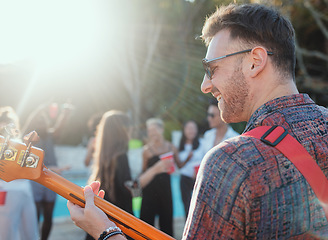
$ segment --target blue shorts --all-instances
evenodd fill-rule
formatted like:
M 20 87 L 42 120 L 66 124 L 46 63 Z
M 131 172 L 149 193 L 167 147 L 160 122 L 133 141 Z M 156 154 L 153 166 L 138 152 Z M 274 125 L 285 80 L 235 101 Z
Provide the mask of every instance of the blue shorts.
M 33 181 L 31 181 L 32 190 L 33 190 L 34 201 L 37 202 L 55 202 L 56 198 L 56 193 L 40 184 Z

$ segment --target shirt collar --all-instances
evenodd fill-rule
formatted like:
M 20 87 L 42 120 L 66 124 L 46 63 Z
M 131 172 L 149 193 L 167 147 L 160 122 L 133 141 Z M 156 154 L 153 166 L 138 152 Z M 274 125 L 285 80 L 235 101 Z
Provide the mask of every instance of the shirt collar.
M 244 131 L 245 132 L 246 132 L 258 126 L 262 126 L 261 121 L 273 112 L 279 111 L 279 109 L 295 106 L 313 104 L 315 104 L 313 100 L 306 94 L 295 94 L 293 95 L 285 96 L 277 98 L 274 99 L 269 101 L 257 109 L 251 116 L 251 117 L 247 123 L 246 127 Z

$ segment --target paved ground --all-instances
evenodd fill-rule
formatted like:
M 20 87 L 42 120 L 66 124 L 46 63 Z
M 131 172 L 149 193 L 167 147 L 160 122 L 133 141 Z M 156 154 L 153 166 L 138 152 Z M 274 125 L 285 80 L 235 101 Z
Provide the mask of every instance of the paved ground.
M 74 225 L 70 218 L 66 218 L 64 219 L 59 219 L 54 221 L 54 224 L 50 235 L 49 240 L 74 240 L 81 240 L 85 238 L 85 232 L 79 228 Z
M 70 219 L 71 218 L 64 218 L 62 219 L 56 219 L 53 226 L 49 240 L 84 240 L 85 236 L 85 232 L 79 228 L 74 225 Z M 179 219 L 174 219 L 174 230 L 175 234 L 174 238 L 177 239 L 181 239 L 182 234 L 184 225 L 184 219 L 182 218 L 177 218 Z

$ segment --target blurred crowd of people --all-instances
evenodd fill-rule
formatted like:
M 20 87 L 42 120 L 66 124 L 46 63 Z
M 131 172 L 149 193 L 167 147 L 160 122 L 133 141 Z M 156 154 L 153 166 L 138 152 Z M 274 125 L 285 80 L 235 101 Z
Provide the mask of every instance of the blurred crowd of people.
M 132 179 L 130 170 L 134 166 L 129 166 L 128 155 L 128 144 L 131 136 L 132 128 L 131 120 L 128 115 L 120 111 L 112 110 L 105 113 L 100 118 L 98 114 L 91 117 L 88 126 L 93 134 L 90 138 L 87 148 L 87 154 L 84 162 L 86 166 L 92 165 L 92 171 L 88 182 L 99 181 L 101 189 L 106 190 L 104 198 L 127 212 L 133 214 L 132 201 L 135 192 L 142 192 L 142 200 L 140 212 L 140 219 L 155 227 L 158 218 L 158 228 L 169 235 L 174 236 L 173 227 L 173 204 L 170 173 L 180 173 L 180 188 L 186 217 L 187 216 L 196 176 L 201 160 L 208 150 L 226 139 L 240 135 L 220 119 L 220 111 L 217 106 L 217 102 L 213 102 L 208 106 L 207 118 L 210 129 L 201 136 L 198 129 L 198 124 L 192 119 L 183 124 L 179 145 L 175 146 L 164 137 L 164 121 L 159 118 L 151 118 L 146 121 L 147 139 L 142 149 L 142 172 L 136 179 Z M 89 234 L 85 239 L 93 239 Z
M 1 239 L 20 239 L 35 240 L 35 239 L 48 240 L 52 226 L 54 208 L 56 200 L 56 193 L 50 190 L 38 183 L 28 180 L 17 179 L 10 182 L 0 181 L 0 193 L 2 200 L 0 206 L 0 222 L 4 224 L 0 225 Z M 32 131 L 36 131 L 39 137 L 38 142 L 32 144 L 34 146 L 43 149 L 45 154 L 43 161 L 46 166 L 51 170 L 60 175 L 62 171 L 68 170 L 71 166 L 58 166 L 55 151 L 55 143 L 63 128 L 66 124 L 73 106 L 67 103 L 63 105 L 60 109 L 54 104 L 43 104 L 30 114 L 24 126 L 20 128 L 20 122 L 18 116 L 13 108 L 9 106 L 0 108 L 0 133 L 5 139 L 8 135 L 11 139 L 23 143 L 23 137 Z M 44 219 L 41 221 L 41 215 Z M 40 224 L 40 232 L 39 229 L 39 222 Z
M 205 132 L 204 136 L 200 136 L 197 123 L 192 119 L 183 124 L 179 145 L 175 146 L 169 141 L 164 138 L 164 121 L 159 118 L 151 118 L 146 121 L 147 139 L 142 149 L 142 171 L 136 179 L 132 179 L 128 157 L 129 143 L 132 131 L 131 119 L 123 111 L 113 110 L 91 116 L 87 126 L 91 133 L 87 146 L 87 151 L 84 161 L 85 167 L 92 166 L 88 182 L 99 181 L 101 189 L 105 190 L 105 199 L 133 215 L 132 202 L 135 190 L 142 194 L 142 200 L 140 212 L 140 219 L 154 226 L 158 217 L 158 228 L 173 237 L 173 205 L 170 174 L 174 172 L 180 174 L 180 188 L 186 217 L 187 216 L 196 176 L 201 160 L 210 147 L 214 146 L 225 139 L 239 134 L 220 120 L 220 111 L 215 103 L 208 106 L 207 119 L 211 129 Z M 33 181 L 25 180 L 15 180 L 9 183 L 0 180 L 0 199 L 2 191 L 6 193 L 6 200 L 0 206 L 0 222 L 7 222 L 0 227 L 6 229 L 6 239 L 36 239 L 47 240 L 51 232 L 54 208 L 56 200 L 56 193 Z M 40 140 L 33 145 L 45 151 L 44 164 L 51 170 L 59 174 L 73 166 L 58 166 L 54 147 L 58 138 L 70 115 L 73 105 L 65 104 L 61 107 L 53 103 L 51 104 L 44 104 L 30 114 L 23 127 L 20 127 L 18 116 L 12 107 L 0 107 L 0 127 L 2 136 L 8 136 L 8 126 L 16 130 L 16 141 L 23 141 L 21 137 L 32 131 L 37 131 Z M 8 215 L 12 216 L 12 222 L 6 221 Z M 8 201 L 13 195 L 17 201 Z M 86 239 L 93 239 L 90 235 L 86 234 Z M 18 225 L 21 231 L 16 231 Z

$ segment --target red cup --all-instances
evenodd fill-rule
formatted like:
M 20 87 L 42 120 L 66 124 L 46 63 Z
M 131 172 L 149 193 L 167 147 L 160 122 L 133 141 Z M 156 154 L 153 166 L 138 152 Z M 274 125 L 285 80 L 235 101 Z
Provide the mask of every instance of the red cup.
M 0 205 L 5 205 L 6 200 L 6 196 L 7 192 L 5 191 L 0 191 Z
M 198 166 L 194 166 L 194 170 L 195 176 L 197 176 L 200 166 L 201 165 L 196 165 Z
M 56 103 L 52 103 L 49 107 L 49 114 L 50 118 L 54 119 L 55 118 L 57 117 L 58 113 L 58 104 Z
M 172 164 L 171 165 L 169 169 L 168 174 L 172 174 L 175 170 L 175 168 L 173 158 L 173 152 L 169 152 L 164 154 L 163 154 L 159 156 L 160 159 L 164 161 L 171 161 Z

